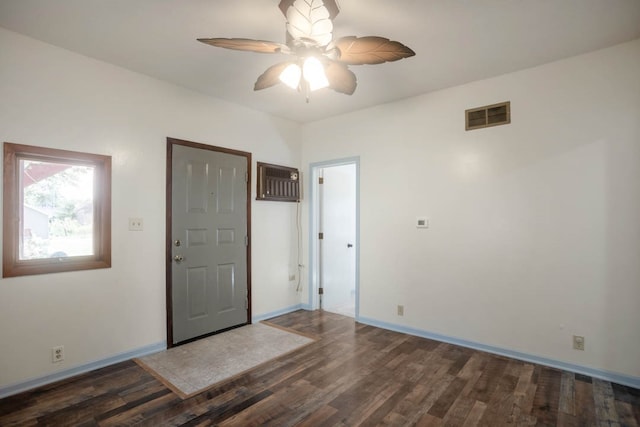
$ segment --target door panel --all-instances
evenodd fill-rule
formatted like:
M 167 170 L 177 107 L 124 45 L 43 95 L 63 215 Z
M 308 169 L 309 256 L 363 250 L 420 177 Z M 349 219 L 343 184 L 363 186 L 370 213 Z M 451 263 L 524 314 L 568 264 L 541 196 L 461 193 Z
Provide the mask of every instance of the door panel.
M 219 312 L 226 312 L 234 309 L 234 302 L 236 298 L 235 275 L 235 264 L 218 265 L 218 276 L 217 280 L 218 286 L 218 308 Z
M 207 316 L 208 314 L 208 308 L 206 303 L 207 293 L 207 269 L 204 267 L 197 267 L 195 268 L 188 268 L 187 271 L 186 283 L 187 299 L 189 306 L 188 319 L 191 320 Z
M 234 189 L 237 178 L 236 174 L 237 170 L 234 168 L 218 168 L 218 198 L 217 213 L 235 213 L 235 208 Z
M 247 205 L 247 158 L 244 156 L 180 145 L 172 145 L 171 203 L 171 248 L 172 340 L 174 344 L 248 322 L 248 264 L 245 240 L 248 230 Z
M 193 214 L 202 213 L 206 213 L 208 209 L 208 194 L 209 176 L 208 163 L 193 160 L 191 159 L 186 160 L 186 171 L 187 175 L 186 184 L 187 208 L 187 212 Z M 175 171 L 179 173 L 182 171 Z

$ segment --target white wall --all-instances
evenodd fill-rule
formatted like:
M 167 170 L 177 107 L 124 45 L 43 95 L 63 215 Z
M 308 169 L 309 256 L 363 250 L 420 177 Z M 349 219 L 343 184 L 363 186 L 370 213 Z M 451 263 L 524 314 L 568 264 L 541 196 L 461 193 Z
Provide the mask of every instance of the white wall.
M 300 125 L 208 97 L 26 38 L 0 28 L 0 139 L 4 141 L 105 154 L 113 156 L 112 221 L 113 268 L 109 269 L 7 279 L 0 279 L 0 387 L 21 382 L 165 341 L 165 204 L 166 136 L 253 152 L 253 188 L 255 193 L 255 161 L 262 161 L 298 166 L 300 157 Z M 295 247 L 295 205 L 282 203 L 252 202 L 253 248 L 253 314 L 258 315 L 282 309 L 299 303 L 299 297 L 288 277 Z M 51 346 L 65 345 L 66 360 L 60 364 L 51 364 Z M 143 217 L 144 232 L 128 232 L 127 217 Z
M 360 316 L 367 318 L 601 370 L 640 377 L 640 143 L 640 40 L 527 70 L 353 113 L 303 126 L 303 164 L 359 155 L 361 159 L 361 239 Z M 464 109 L 510 100 L 513 124 L 468 132 L 464 130 Z M 586 352 L 571 349 L 571 336 L 585 335 Z M 415 229 L 415 218 L 424 214 L 430 218 L 430 229 Z M 404 304 L 405 317 L 396 316 L 396 304 Z

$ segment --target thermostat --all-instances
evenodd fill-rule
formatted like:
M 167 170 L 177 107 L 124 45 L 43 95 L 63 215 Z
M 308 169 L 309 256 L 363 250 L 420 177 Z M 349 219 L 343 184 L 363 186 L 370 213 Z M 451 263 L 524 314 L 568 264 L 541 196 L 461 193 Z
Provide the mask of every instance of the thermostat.
M 419 228 L 429 228 L 429 221 L 427 217 L 417 217 L 416 220 L 416 227 Z

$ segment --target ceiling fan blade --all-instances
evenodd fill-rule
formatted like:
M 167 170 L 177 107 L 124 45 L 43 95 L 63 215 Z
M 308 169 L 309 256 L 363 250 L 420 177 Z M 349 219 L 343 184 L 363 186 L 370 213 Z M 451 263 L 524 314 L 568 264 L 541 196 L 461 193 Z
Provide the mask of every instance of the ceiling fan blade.
M 335 0 L 325 0 L 322 2 L 329 13 L 330 19 L 334 19 L 338 15 L 339 11 L 339 7 Z M 288 8 L 293 4 L 295 0 L 283 0 L 279 2 L 279 7 L 284 16 L 286 17 Z
M 261 75 L 260 75 L 255 83 L 254 87 L 254 91 L 265 89 L 273 86 L 281 82 L 279 78 L 281 74 L 287 66 L 293 63 L 291 62 L 283 62 L 270 67 Z
M 289 47 L 283 44 L 269 41 L 240 38 L 201 38 L 197 40 L 203 43 L 218 47 L 229 49 L 262 53 L 290 53 Z
M 329 86 L 336 91 L 342 93 L 349 95 L 353 94 L 357 85 L 357 79 L 354 73 L 350 71 L 346 65 L 333 61 L 329 61 L 325 68 L 325 74 L 329 82 Z
M 331 42 L 333 29 L 332 15 L 328 8 L 323 0 L 294 0 L 286 10 L 285 15 L 287 19 L 286 29 L 293 39 L 310 42 L 319 46 L 326 46 Z
M 338 39 L 332 45 L 339 49 L 339 56 L 337 60 L 346 64 L 354 65 L 371 64 L 377 64 L 394 61 L 413 56 L 416 54 L 413 50 L 399 42 L 390 40 L 386 38 L 375 36 L 358 37 L 354 36 L 349 36 Z

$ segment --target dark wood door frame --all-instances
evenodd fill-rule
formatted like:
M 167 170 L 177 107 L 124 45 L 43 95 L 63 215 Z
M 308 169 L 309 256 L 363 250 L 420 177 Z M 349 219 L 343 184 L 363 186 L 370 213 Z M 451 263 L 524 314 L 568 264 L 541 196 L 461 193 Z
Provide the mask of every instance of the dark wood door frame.
M 173 242 L 172 227 L 172 162 L 173 146 L 178 145 L 235 155 L 245 157 L 247 162 L 247 199 L 246 203 L 247 215 L 247 229 L 248 243 L 246 247 L 247 273 L 247 297 L 248 301 L 247 318 L 247 324 L 251 324 L 252 313 L 251 292 L 251 187 L 252 153 L 220 147 L 167 137 L 166 208 L 166 300 L 167 348 L 173 347 L 173 316 L 172 285 L 172 246 Z

